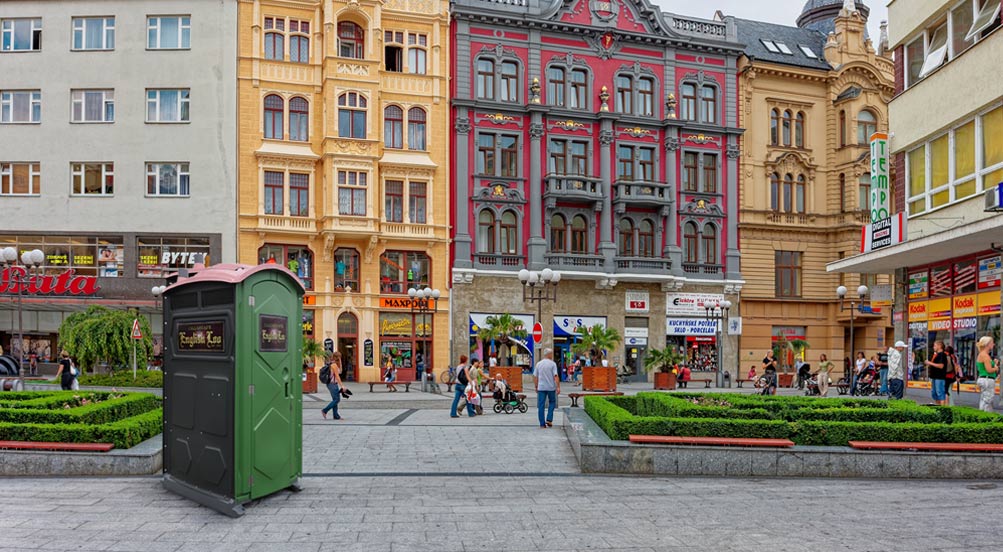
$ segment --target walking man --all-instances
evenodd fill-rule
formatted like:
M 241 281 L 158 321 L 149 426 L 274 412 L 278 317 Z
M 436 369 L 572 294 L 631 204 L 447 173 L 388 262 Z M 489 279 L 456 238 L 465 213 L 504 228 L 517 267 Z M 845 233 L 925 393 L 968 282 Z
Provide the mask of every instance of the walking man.
M 536 364 L 533 374 L 534 385 L 537 392 L 538 417 L 540 428 L 544 429 L 553 426 L 553 415 L 556 404 L 557 396 L 560 392 L 560 380 L 557 366 L 553 359 L 553 350 L 546 347 L 543 351 L 543 359 Z M 544 409 L 546 401 L 550 401 L 545 415 Z
M 902 354 L 907 345 L 902 341 L 897 341 L 893 347 L 888 349 L 887 354 L 887 387 L 889 399 L 902 399 L 904 392 L 904 379 L 905 373 L 904 360 Z

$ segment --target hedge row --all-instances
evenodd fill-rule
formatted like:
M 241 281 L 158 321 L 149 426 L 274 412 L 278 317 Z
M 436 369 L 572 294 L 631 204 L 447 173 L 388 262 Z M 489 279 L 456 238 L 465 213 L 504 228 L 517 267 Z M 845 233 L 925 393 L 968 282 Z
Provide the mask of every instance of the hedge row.
M 115 422 L 96 425 L 78 424 L 40 424 L 0 422 L 0 440 L 90 443 L 113 443 L 117 449 L 130 448 L 162 432 L 163 409 L 158 409 Z
M 49 409 L 31 408 L 0 408 L 0 422 L 47 424 L 100 424 L 109 423 L 128 418 L 159 408 L 161 404 L 160 398 L 150 394 L 131 393 L 121 396 L 67 409 L 57 407 Z
M 117 387 L 133 387 L 154 388 L 163 387 L 163 372 L 158 370 L 141 370 L 137 371 L 137 376 L 134 380 L 132 370 L 122 370 L 107 374 L 86 374 L 79 377 L 79 385 L 92 386 Z
M 97 400 L 102 401 L 107 400 L 112 393 L 99 391 L 32 391 L 28 392 L 4 393 L 0 394 L 0 408 L 35 409 L 50 409 L 63 408 L 66 403 L 72 407 L 76 407 L 81 405 L 84 399 L 91 401 Z

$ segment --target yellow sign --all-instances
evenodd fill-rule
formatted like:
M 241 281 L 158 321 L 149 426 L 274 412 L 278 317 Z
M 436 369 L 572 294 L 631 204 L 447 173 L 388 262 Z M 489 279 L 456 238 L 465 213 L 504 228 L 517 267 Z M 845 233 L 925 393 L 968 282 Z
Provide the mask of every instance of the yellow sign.
M 973 294 L 969 295 L 955 296 L 953 300 L 953 315 L 955 318 L 970 317 L 976 316 L 977 310 L 977 296 Z
M 948 297 L 944 298 L 932 299 L 928 302 L 928 306 L 927 310 L 928 314 L 928 320 L 941 320 L 950 319 L 952 315 L 952 299 Z
M 982 316 L 999 315 L 1001 310 L 1000 305 L 1000 293 L 995 291 L 991 292 L 978 293 L 978 308 L 977 315 Z
M 397 309 L 426 308 L 433 311 L 436 307 L 436 299 L 419 300 L 406 297 L 381 297 L 379 305 L 381 309 Z
M 925 322 L 928 316 L 927 307 L 928 305 L 926 301 L 914 302 L 908 304 L 908 322 Z

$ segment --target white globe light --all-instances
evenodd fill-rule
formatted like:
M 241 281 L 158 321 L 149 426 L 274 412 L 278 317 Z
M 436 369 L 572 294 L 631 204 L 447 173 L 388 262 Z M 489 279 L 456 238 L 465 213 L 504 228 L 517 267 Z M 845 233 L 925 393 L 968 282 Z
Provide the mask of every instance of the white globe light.
M 417 294 L 417 290 L 413 287 L 408 289 L 407 293 L 410 298 L 415 298 Z
M 546 268 L 541 271 L 540 275 L 543 282 L 550 282 L 553 276 L 553 272 L 550 268 Z
M 838 298 L 843 298 L 845 297 L 847 292 L 847 288 L 844 286 L 838 286 L 836 290 L 836 294 Z
M 726 300 L 721 303 L 721 307 L 725 309 L 730 309 L 732 305 L 730 301 Z
M 518 277 L 521 282 L 525 283 L 529 281 L 530 275 L 530 271 L 526 269 L 521 269 L 518 273 Z
M 16 261 L 17 257 L 17 250 L 13 247 L 7 247 L 2 250 L 3 260 L 9 263 Z
M 530 272 L 529 276 L 528 281 L 529 284 L 534 285 L 538 283 L 539 279 L 539 274 L 536 272 Z
M 33 249 L 30 253 L 32 264 L 41 265 L 45 259 L 45 255 L 42 251 L 38 249 Z
M 857 292 L 860 297 L 863 297 L 867 295 L 868 291 L 869 291 L 867 286 L 866 285 L 862 285 L 857 288 Z
M 555 284 L 559 283 L 561 279 L 561 273 L 558 271 L 553 271 L 553 276 L 551 281 Z
M 31 253 L 27 251 L 24 251 L 21 256 L 21 260 L 24 265 L 30 265 L 31 263 Z
M 427 298 L 431 297 L 432 293 L 432 289 L 428 287 L 426 287 L 422 290 L 423 292 L 423 298 Z
M 433 289 L 432 292 L 432 297 L 435 299 L 439 299 L 441 294 L 440 290 L 438 289 Z

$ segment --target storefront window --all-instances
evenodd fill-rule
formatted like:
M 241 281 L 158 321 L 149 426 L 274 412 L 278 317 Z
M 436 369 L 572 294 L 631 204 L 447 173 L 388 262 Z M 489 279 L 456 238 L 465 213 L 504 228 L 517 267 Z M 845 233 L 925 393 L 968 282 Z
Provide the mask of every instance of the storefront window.
M 190 268 L 194 266 L 197 259 L 201 254 L 203 265 L 210 265 L 210 247 L 208 238 L 179 238 L 137 237 L 138 260 L 137 269 L 139 277 L 148 278 L 162 278 L 183 268 Z
M 261 264 L 273 264 L 282 263 L 300 279 L 306 289 L 313 290 L 313 274 L 312 270 L 313 262 L 312 252 L 308 248 L 301 246 L 266 244 L 259 249 L 258 260 Z
M 314 328 L 315 314 L 314 310 L 304 309 L 302 315 L 302 330 L 304 338 L 313 339 L 315 334 Z
M 341 291 L 347 288 L 354 290 L 359 290 L 359 252 L 353 248 L 337 248 L 334 254 L 336 280 L 335 281 L 335 287 L 336 291 Z
M 381 293 L 406 293 L 410 287 L 424 287 L 430 284 L 430 259 L 426 254 L 418 252 L 386 251 L 380 258 L 380 265 Z
M 80 276 L 120 277 L 124 275 L 124 246 L 122 237 L 41 236 L 0 236 L 0 248 L 13 247 L 20 253 L 37 249 L 41 250 L 45 256 L 42 268 L 45 274 L 59 274 L 68 269 L 73 269 Z

